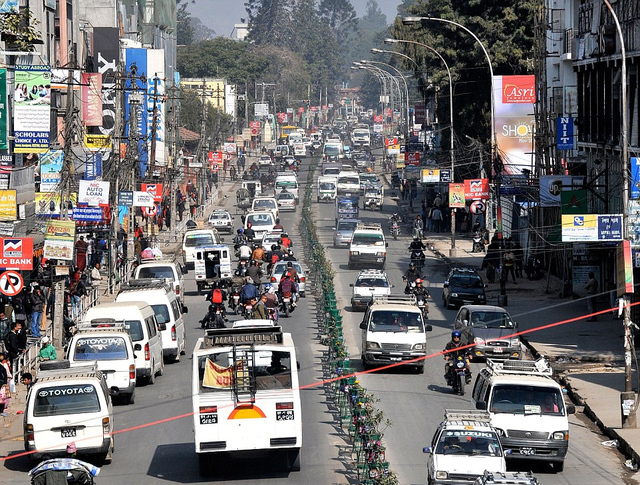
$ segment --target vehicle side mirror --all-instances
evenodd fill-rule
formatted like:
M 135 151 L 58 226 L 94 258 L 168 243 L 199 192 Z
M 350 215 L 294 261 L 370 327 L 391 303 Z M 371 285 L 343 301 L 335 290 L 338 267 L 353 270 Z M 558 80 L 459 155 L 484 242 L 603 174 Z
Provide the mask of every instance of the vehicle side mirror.
M 569 405 L 566 405 L 566 410 L 567 414 L 575 414 L 575 405 L 571 404 L 567 404 Z
M 224 238 L 220 238 L 220 241 L 221 243 L 224 242 Z
M 449 287 L 449 284 L 446 280 L 443 284 L 444 289 L 445 288 Z
M 336 227 L 332 227 L 332 230 L 335 231 L 336 229 Z
M 297 368 L 297 370 L 300 370 L 301 368 L 299 361 L 296 362 Z
M 367 323 L 366 321 L 362 321 L 359 326 L 360 329 L 365 330 L 367 329 Z
M 187 307 L 183 305 L 182 308 L 182 313 L 184 314 L 188 313 L 188 307 Z
M 428 324 L 425 326 L 425 330 L 428 332 L 433 330 L 433 328 L 431 324 Z
M 352 283 L 348 285 L 351 287 L 354 287 L 354 284 Z
M 428 447 L 424 447 L 423 449 L 423 453 L 432 453 L 432 449 L 429 445 Z
M 476 409 L 481 410 L 486 410 L 487 407 L 486 402 L 482 401 L 478 401 L 477 403 L 476 401 Z
M 181 273 L 184 275 L 188 274 L 188 268 L 187 270 L 186 266 L 181 266 Z
M 513 322 L 513 327 L 514 329 L 518 328 L 518 324 L 517 322 Z
M 385 247 L 389 247 L 389 243 L 387 242 L 385 245 Z
M 141 344 L 137 343 L 134 346 L 134 351 L 141 351 L 142 349 Z
M 158 323 L 158 328 L 161 332 L 162 331 L 166 330 L 167 326 L 166 327 L 166 323 Z

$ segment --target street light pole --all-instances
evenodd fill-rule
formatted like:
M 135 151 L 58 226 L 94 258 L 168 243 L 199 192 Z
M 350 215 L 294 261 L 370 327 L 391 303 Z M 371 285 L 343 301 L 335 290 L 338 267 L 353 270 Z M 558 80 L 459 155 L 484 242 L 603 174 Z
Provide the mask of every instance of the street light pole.
M 431 51 L 437 55 L 443 63 L 447 72 L 449 80 L 449 92 L 450 114 L 450 148 L 451 170 L 451 181 L 455 183 L 455 163 L 454 140 L 454 129 L 453 106 L 453 97 L 452 78 L 450 69 L 446 61 L 437 50 L 430 46 L 416 41 L 387 38 L 383 41 L 387 44 L 404 43 L 418 45 Z M 455 258 L 456 254 L 455 220 L 455 209 L 451 209 L 451 243 L 450 256 Z
M 388 104 L 388 100 L 389 96 L 387 93 L 387 88 L 385 76 L 382 76 L 378 71 L 378 70 L 371 67 L 367 69 L 366 67 L 354 62 L 355 66 L 351 66 L 351 69 L 365 69 L 371 74 L 380 82 L 381 86 L 381 98 L 380 102 L 382 105 L 382 111 L 384 116 L 385 108 L 385 104 Z
M 366 64 L 361 61 L 353 63 L 360 69 L 366 69 L 371 72 L 375 72 L 383 78 L 392 82 L 391 86 L 389 90 L 390 96 L 390 101 L 389 101 L 391 112 L 395 111 L 396 104 L 395 101 L 393 87 L 394 83 L 400 98 L 400 109 L 402 109 L 402 94 L 398 80 L 390 73 L 381 68 L 369 63 Z

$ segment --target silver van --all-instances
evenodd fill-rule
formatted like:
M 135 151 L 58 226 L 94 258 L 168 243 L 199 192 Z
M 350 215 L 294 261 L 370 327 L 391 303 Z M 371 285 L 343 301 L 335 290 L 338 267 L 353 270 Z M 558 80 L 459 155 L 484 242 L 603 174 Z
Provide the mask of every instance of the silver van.
M 82 323 L 95 327 L 122 324 L 130 334 L 136 354 L 135 364 L 137 378 L 147 380 L 148 384 L 155 384 L 155 376 L 164 374 L 162 338 L 153 308 L 145 301 L 128 301 L 103 304 L 90 308 L 85 315 Z
M 180 360 L 180 356 L 185 354 L 186 332 L 183 314 L 188 312 L 188 308 L 180 303 L 173 291 L 162 280 L 144 279 L 137 280 L 132 279 L 126 285 L 122 285 L 115 302 L 127 302 L 144 301 L 152 307 L 159 327 L 162 341 L 163 357 L 168 361 L 176 362 Z

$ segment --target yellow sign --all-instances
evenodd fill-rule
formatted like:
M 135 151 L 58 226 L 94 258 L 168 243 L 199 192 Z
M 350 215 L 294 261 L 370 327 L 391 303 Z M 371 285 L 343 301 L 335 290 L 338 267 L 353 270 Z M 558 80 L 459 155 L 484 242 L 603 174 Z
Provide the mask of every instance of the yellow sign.
M 16 189 L 11 189 L 9 190 L 0 190 L 0 221 L 13 221 L 17 219 L 17 206 Z
M 96 150 L 107 149 L 111 148 L 111 139 L 109 135 L 97 135 L 85 134 L 84 141 L 86 147 L 90 150 Z
M 208 358 L 207 358 L 205 371 L 203 381 L 203 387 L 214 388 L 230 388 L 233 383 L 233 365 L 225 368 L 216 364 Z

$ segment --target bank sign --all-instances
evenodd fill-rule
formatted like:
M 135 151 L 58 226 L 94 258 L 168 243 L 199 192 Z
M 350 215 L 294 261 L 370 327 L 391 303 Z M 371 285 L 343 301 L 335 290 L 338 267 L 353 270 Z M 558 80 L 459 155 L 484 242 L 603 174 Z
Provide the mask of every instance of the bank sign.
M 109 205 L 109 194 L 110 182 L 104 181 L 86 180 L 82 180 L 79 182 L 78 203 L 85 204 L 95 207 L 102 205 Z
M 33 238 L 0 238 L 0 268 L 6 269 L 29 270 L 33 269 Z
M 578 214 L 564 214 L 562 217 L 562 242 L 590 242 L 623 241 L 623 218 L 622 214 L 586 214 L 582 215 Z

